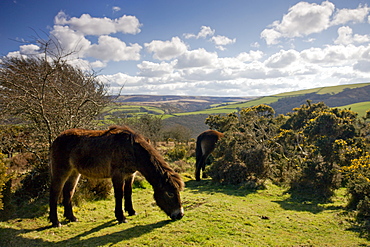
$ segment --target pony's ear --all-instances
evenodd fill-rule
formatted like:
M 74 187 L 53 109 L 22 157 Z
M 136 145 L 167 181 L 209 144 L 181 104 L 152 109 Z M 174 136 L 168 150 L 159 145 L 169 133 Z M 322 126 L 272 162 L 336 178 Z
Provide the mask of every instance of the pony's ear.
M 132 146 L 135 142 L 135 135 L 131 133 L 130 132 L 130 136 L 129 134 L 131 144 Z

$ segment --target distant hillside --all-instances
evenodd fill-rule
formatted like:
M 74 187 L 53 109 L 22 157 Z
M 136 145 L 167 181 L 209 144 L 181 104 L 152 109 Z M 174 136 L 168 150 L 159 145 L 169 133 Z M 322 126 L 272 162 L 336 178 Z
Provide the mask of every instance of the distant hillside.
M 337 93 L 329 93 L 321 94 L 316 92 L 295 96 L 290 96 L 278 99 L 277 101 L 269 104 L 272 108 L 273 107 L 277 114 L 285 114 L 288 112 L 292 111 L 292 109 L 304 104 L 310 99 L 313 103 L 323 102 L 330 107 L 336 107 L 349 105 L 361 102 L 366 102 L 370 101 L 370 85 L 365 86 L 353 88 L 345 88 L 341 91 Z
M 356 103 L 370 101 L 370 83 L 361 83 L 361 84 L 339 85 L 341 86 L 326 87 L 290 92 L 270 96 L 260 97 L 252 100 L 223 105 L 195 112 L 175 114 L 176 116 L 192 114 L 218 114 L 234 112 L 241 108 L 250 107 L 261 104 L 266 104 L 272 106 L 278 114 L 285 114 L 292 111 L 292 109 L 306 103 L 307 100 L 312 100 L 313 103 L 321 101 L 332 107 L 344 107 L 347 105 L 352 105 Z M 361 109 L 365 109 L 363 105 Z M 357 110 L 352 108 L 355 112 Z M 358 112 L 361 114 L 364 112 Z
M 168 114 L 186 112 L 190 112 L 197 111 L 227 103 L 233 103 L 243 101 L 248 101 L 257 97 L 222 97 L 200 96 L 185 96 L 163 95 L 129 95 L 127 96 L 122 96 L 118 97 L 115 101 L 122 104 L 129 105 L 151 106 L 161 108 L 164 112 Z
M 139 95 L 121 96 L 117 98 L 114 106 L 107 107 L 106 111 L 102 114 L 102 118 L 112 116 L 119 117 L 123 115 L 127 116 L 141 114 L 147 114 L 162 115 L 164 120 L 164 124 L 166 128 L 176 125 L 181 125 L 187 127 L 194 138 L 200 133 L 209 127 L 204 123 L 206 118 L 212 114 L 225 114 L 237 111 L 242 108 L 249 107 L 261 104 L 267 104 L 274 108 L 277 114 L 286 114 L 295 108 L 305 104 L 309 99 L 313 102 L 323 102 L 331 107 L 350 108 L 354 111 L 358 112 L 360 116 L 364 116 L 365 112 L 370 109 L 370 83 L 363 83 L 359 84 L 342 85 L 330 87 L 324 87 L 285 93 L 263 97 L 219 97 L 197 96 L 177 96 L 165 95 L 159 96 L 153 95 Z

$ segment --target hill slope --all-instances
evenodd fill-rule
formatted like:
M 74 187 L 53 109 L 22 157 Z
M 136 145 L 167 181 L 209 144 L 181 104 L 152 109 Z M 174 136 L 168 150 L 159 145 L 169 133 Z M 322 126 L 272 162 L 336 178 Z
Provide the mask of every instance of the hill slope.
M 347 108 L 359 113 L 359 116 L 364 116 L 366 111 L 370 109 L 370 83 L 362 83 L 358 84 L 354 84 L 325 87 L 311 89 L 284 93 L 263 97 L 225 97 L 191 96 L 177 96 L 165 95 L 159 96 L 141 95 L 121 96 L 116 99 L 118 106 L 109 109 L 105 114 L 119 117 L 121 115 L 151 114 L 162 115 L 165 123 L 165 128 L 177 125 L 181 125 L 186 127 L 190 130 L 192 137 L 195 137 L 201 132 L 209 128 L 204 123 L 208 115 L 215 114 L 225 114 L 237 111 L 242 108 L 249 107 L 261 104 L 267 104 L 274 108 L 277 114 L 286 114 L 296 108 L 310 100 L 314 103 L 319 102 L 323 102 L 331 107 Z

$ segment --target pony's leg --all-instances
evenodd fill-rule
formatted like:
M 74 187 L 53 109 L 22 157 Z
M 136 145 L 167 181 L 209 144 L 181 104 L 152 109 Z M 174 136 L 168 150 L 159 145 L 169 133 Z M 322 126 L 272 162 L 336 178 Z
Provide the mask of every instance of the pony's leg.
M 195 176 L 197 181 L 200 181 L 201 180 L 200 175 L 201 169 L 200 160 L 197 161 L 195 166 L 196 166 Z
M 208 177 L 206 173 L 205 172 L 204 173 L 205 169 L 209 155 L 205 155 L 204 158 L 201 169 L 202 171 L 202 178 L 206 178 Z
M 112 181 L 114 190 L 115 202 L 115 216 L 119 223 L 126 223 L 127 221 L 123 213 L 122 205 L 123 193 L 124 179 L 123 181 L 122 175 L 115 175 L 117 176 L 112 176 Z
M 132 184 L 134 180 L 135 175 L 133 175 L 131 176 L 125 180 L 124 185 L 124 208 L 125 210 L 130 216 L 135 215 L 136 215 L 136 213 L 133 207 L 132 198 Z
M 204 155 L 200 158 L 199 162 L 196 163 L 196 174 L 195 174 L 197 182 L 201 180 L 200 176 L 201 172 L 202 169 L 204 172 L 205 162 L 207 157 L 208 156 Z
M 50 210 L 49 215 L 49 219 L 52 223 L 52 227 L 60 227 L 61 225 L 58 219 L 57 210 L 58 199 L 59 199 L 62 189 L 65 180 L 60 177 L 57 177 L 53 176 L 52 175 L 50 188 L 49 203 Z
M 66 218 L 72 222 L 74 222 L 78 221 L 76 217 L 74 215 L 72 209 L 72 198 L 75 191 L 76 186 L 80 177 L 80 175 L 77 171 L 73 171 L 70 175 L 68 179 L 65 183 L 63 189 L 63 199 L 64 211 L 64 215 Z

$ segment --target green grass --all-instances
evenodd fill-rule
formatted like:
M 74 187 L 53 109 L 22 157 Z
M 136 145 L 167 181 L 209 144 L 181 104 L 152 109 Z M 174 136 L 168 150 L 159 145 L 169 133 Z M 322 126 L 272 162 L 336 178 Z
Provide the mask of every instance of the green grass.
M 350 109 L 355 112 L 357 112 L 359 117 L 364 117 L 366 115 L 366 111 L 369 111 L 370 109 L 370 101 L 366 101 L 368 102 L 361 102 L 344 106 L 339 107 L 337 108 L 344 109 Z
M 114 219 L 114 204 L 113 199 L 107 200 L 87 202 L 73 209 L 80 222 L 71 223 L 65 222 L 62 228 L 49 228 L 50 224 L 47 219 L 47 206 L 42 205 L 36 210 L 29 210 L 28 217 L 19 217 L 0 223 L 0 246 L 369 246 L 370 242 L 366 239 L 359 237 L 359 233 L 349 224 L 349 217 L 345 212 L 344 208 L 346 201 L 343 190 L 339 190 L 337 195 L 331 203 L 306 203 L 290 197 L 284 189 L 268 183 L 267 190 L 252 191 L 234 186 L 225 186 L 215 185 L 209 180 L 198 182 L 191 180 L 186 182 L 186 189 L 181 193 L 185 212 L 184 218 L 177 221 L 172 221 L 155 205 L 152 195 L 152 189 L 134 189 L 133 198 L 135 208 L 139 214 L 128 218 L 130 222 L 118 225 Z M 59 207 L 59 215 L 62 219 L 62 211 Z

